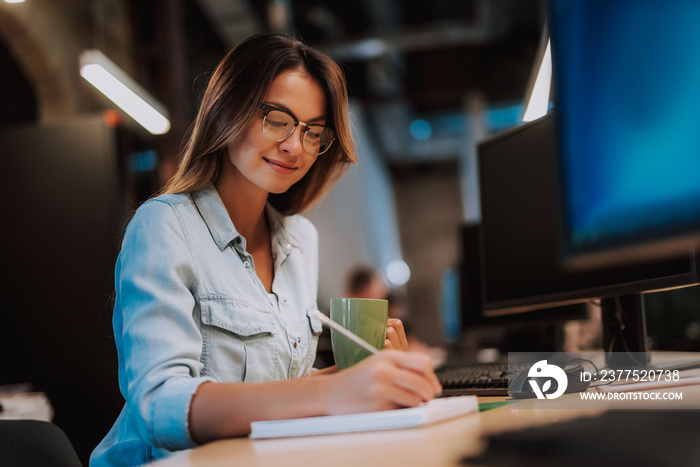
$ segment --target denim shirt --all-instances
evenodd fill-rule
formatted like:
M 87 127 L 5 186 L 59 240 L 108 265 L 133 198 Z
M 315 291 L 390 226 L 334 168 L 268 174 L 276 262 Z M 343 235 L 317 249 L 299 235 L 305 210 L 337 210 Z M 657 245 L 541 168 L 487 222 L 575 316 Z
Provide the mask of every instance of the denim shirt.
M 317 308 L 318 264 L 317 232 L 311 223 L 301 216 L 283 216 L 268 204 L 266 211 L 271 229 L 271 243 L 275 273 L 270 295 L 256 275 L 252 256 L 246 252 L 246 239 L 237 232 L 215 187 L 210 184 L 202 190 L 186 194 L 164 195 L 148 200 L 136 212 L 127 228 L 115 269 L 116 296 L 113 321 L 118 357 L 120 390 L 125 399 L 125 405 L 111 430 L 91 455 L 91 466 L 140 465 L 165 456 L 171 452 L 196 446 L 188 431 L 188 413 L 191 399 L 200 384 L 206 381 L 233 382 L 262 382 L 310 375 L 322 324 L 311 313 Z

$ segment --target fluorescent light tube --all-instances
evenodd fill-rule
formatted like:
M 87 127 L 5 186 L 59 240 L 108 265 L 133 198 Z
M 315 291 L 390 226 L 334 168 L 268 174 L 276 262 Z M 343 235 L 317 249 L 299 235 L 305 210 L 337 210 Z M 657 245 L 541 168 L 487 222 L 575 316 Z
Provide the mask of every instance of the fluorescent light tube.
M 549 100 L 552 75 L 552 66 L 550 44 L 548 40 L 543 56 L 533 89 L 523 117 L 523 122 L 529 122 L 546 115 L 549 105 Z
M 93 49 L 84 51 L 80 56 L 80 74 L 85 79 L 124 111 L 149 132 L 157 135 L 166 133 L 170 128 L 167 109 L 152 96 L 127 74 L 98 50 Z

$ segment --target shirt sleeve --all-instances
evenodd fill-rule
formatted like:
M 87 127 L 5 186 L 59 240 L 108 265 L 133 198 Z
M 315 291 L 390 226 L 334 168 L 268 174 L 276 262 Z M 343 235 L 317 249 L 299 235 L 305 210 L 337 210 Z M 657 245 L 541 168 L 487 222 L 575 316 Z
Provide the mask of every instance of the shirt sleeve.
M 186 449 L 195 446 L 188 429 L 188 415 L 191 399 L 199 384 L 212 379 L 200 376 L 201 370 L 202 334 L 194 319 L 195 303 L 193 288 L 196 280 L 195 267 L 187 240 L 187 232 L 176 210 L 170 205 L 154 198 L 141 206 L 129 224 L 115 270 L 116 299 L 113 321 L 119 357 L 120 387 L 127 403 L 128 416 L 134 430 L 145 443 L 170 450 Z

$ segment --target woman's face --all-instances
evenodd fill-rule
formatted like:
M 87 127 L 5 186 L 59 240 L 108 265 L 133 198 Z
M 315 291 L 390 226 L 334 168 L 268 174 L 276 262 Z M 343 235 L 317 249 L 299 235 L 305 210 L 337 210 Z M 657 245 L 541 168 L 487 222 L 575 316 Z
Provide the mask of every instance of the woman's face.
M 257 115 L 248 126 L 242 139 L 228 144 L 229 158 L 235 169 L 236 183 L 247 183 L 258 189 L 268 193 L 284 193 L 295 183 L 302 179 L 319 156 L 309 154 L 302 145 L 304 126 L 299 124 L 285 141 L 271 141 L 262 132 L 263 111 L 259 110 Z M 264 103 L 287 111 L 303 123 L 326 124 L 326 101 L 325 96 L 319 84 L 300 69 L 281 72 L 274 80 L 266 96 Z

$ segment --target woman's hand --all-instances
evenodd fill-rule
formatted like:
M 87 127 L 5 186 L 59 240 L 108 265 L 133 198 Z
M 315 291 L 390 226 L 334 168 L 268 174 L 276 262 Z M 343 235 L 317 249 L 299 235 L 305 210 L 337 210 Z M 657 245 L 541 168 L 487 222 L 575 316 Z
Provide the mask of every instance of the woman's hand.
M 385 344 L 385 349 L 392 350 L 406 351 L 408 347 L 408 343 L 402 320 L 394 318 L 389 318 L 387 324 L 387 328 Z
M 387 324 L 387 329 L 384 350 L 393 350 L 406 351 L 408 347 L 407 337 L 401 320 L 393 318 L 389 318 Z M 311 374 L 315 376 L 325 375 L 335 373 L 339 371 L 335 365 L 334 366 L 320 370 L 314 371 Z
M 392 350 L 384 350 L 337 374 L 328 376 L 328 386 L 323 395 L 327 398 L 329 414 L 339 414 L 365 412 L 393 409 L 403 407 L 414 407 L 433 398 L 443 390 L 433 370 L 431 359 L 427 355 L 411 352 L 399 352 Z

